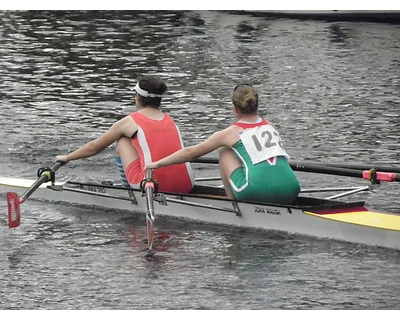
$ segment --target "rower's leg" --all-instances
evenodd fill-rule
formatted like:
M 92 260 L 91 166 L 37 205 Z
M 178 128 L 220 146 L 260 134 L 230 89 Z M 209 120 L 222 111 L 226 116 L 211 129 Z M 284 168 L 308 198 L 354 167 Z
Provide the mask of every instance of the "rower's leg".
M 131 139 L 125 137 L 121 137 L 117 142 L 116 150 L 117 154 L 116 160 L 122 183 L 124 187 L 131 187 L 127 179 L 125 174 L 126 170 L 130 163 L 137 160 L 139 157 L 137 152 L 135 148 L 132 143 Z
M 225 147 L 221 149 L 219 156 L 219 165 L 220 169 L 221 177 L 227 196 L 231 199 L 235 199 L 234 195 L 232 192 L 231 187 L 229 181 L 229 179 L 233 171 L 237 168 L 241 166 L 241 164 L 239 160 L 234 153 L 234 152 L 231 148 Z
M 130 187 L 130 186 L 125 175 L 124 169 L 122 165 L 121 158 L 118 156 L 117 155 L 115 159 L 117 166 L 119 172 L 123 188 L 124 187 Z

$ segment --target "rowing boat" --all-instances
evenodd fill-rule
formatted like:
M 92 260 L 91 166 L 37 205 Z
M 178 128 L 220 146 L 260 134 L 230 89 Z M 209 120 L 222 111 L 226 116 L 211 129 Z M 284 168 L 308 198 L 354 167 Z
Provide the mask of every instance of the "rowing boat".
M 389 181 L 398 181 L 398 176 L 393 174 L 389 177 L 373 174 L 374 180 L 369 177 L 371 184 L 367 186 L 323 189 L 317 191 L 340 192 L 330 197 L 315 197 L 307 196 L 308 192 L 315 192 L 316 190 L 303 190 L 293 205 L 286 206 L 269 203 L 246 201 L 234 201 L 227 198 L 222 187 L 210 185 L 199 180 L 190 194 L 156 193 L 152 197 L 152 208 L 156 216 L 165 216 L 188 219 L 209 223 L 230 225 L 240 227 L 279 231 L 315 237 L 332 239 L 354 243 L 400 250 L 400 214 L 384 212 L 366 209 L 364 201 L 345 201 L 337 199 L 352 194 L 370 190 L 373 184 L 379 184 L 375 177 Z M 54 176 L 52 181 L 41 183 L 30 196 L 31 199 L 46 200 L 85 206 L 95 206 L 117 210 L 127 210 L 131 212 L 148 212 L 149 202 L 141 188 L 127 188 L 117 183 L 107 182 L 98 183 L 73 181 L 55 181 Z M 13 193 L 20 194 L 30 189 L 36 180 L 18 178 L 0 177 L 0 193 Z M 326 168 L 322 173 L 332 174 L 338 173 L 350 176 L 358 170 L 333 167 Z M 295 170 L 309 171 L 305 165 L 291 164 Z M 199 163 L 216 163 L 205 159 Z

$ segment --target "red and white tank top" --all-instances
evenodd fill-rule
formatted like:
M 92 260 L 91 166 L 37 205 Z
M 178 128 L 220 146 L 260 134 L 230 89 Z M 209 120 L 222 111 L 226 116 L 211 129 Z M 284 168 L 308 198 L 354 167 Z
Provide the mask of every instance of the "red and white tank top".
M 146 164 L 156 161 L 169 155 L 183 148 L 183 143 L 179 129 L 173 120 L 168 114 L 164 114 L 164 118 L 160 120 L 151 119 L 138 112 L 133 112 L 131 116 L 138 126 L 138 130 L 137 135 L 131 140 L 138 153 L 140 161 L 141 167 L 144 168 Z M 190 163 L 183 163 L 159 168 L 153 171 L 154 178 L 158 181 L 159 191 L 164 192 L 188 193 L 192 190 L 194 183 L 194 177 Z

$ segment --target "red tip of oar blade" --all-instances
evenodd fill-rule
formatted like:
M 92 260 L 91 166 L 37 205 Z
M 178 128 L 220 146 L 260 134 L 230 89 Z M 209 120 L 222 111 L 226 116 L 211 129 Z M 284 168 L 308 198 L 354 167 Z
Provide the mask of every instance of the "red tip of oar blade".
M 20 224 L 20 200 L 18 196 L 15 192 L 9 192 L 7 193 L 8 213 L 8 220 L 9 228 L 14 228 L 19 226 Z
M 375 178 L 377 181 L 390 182 L 397 181 L 397 176 L 395 173 L 383 172 L 377 172 L 374 174 L 376 174 Z M 371 181 L 372 175 L 371 171 L 363 171 L 363 178 Z

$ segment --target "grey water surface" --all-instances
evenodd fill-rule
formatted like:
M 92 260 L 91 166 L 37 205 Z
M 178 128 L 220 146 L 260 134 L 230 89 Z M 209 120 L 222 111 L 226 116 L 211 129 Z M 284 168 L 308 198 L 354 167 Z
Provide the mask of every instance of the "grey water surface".
M 0 175 L 35 179 L 38 168 L 52 164 L 56 155 L 66 153 L 97 137 L 117 120 L 135 110 L 132 88 L 141 74 L 157 74 L 166 80 L 169 90 L 162 109 L 170 113 L 181 128 L 185 145 L 195 144 L 234 121 L 230 105 L 230 91 L 239 83 L 253 83 L 260 95 L 260 113 L 278 127 L 286 149 L 293 160 L 337 163 L 400 165 L 400 24 L 279 19 L 214 11 L 0 11 Z M 400 309 L 400 255 L 398 251 L 280 233 L 204 224 L 159 216 L 156 223 L 157 253 L 152 259 L 146 258 L 146 226 L 143 214 L 72 206 L 47 202 L 28 201 L 21 206 L 23 220 L 20 227 L 13 229 L 7 227 L 5 195 L 1 195 L 0 238 L 0 310 L 92 309 L 135 310 L 162 309 L 358 310 L 369 309 Z M 114 145 L 95 157 L 71 163 L 59 170 L 57 177 L 91 181 L 119 179 L 114 162 Z M 371 193 L 355 195 L 353 199 L 363 199 L 369 207 L 400 213 L 400 186 L 395 183 L 384 183 Z M 353 178 L 307 174 L 298 172 L 303 187 L 347 186 L 367 183 Z M 196 177 L 218 176 L 217 168 L 198 164 L 195 168 Z

